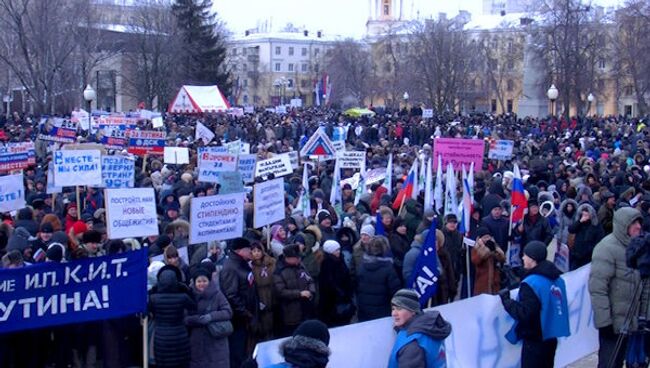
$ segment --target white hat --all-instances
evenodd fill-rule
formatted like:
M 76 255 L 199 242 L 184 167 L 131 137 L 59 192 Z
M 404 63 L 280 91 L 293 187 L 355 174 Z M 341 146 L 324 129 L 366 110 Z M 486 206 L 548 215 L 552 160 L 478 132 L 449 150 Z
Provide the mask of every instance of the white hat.
M 327 240 L 323 245 L 323 251 L 327 253 L 332 254 L 341 248 L 339 243 L 337 241 L 331 240 Z

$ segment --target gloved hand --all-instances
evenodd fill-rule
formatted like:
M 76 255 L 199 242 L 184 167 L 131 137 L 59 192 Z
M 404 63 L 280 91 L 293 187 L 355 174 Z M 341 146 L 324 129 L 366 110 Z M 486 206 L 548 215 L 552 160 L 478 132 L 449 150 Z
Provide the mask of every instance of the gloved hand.
M 500 290 L 498 294 L 502 301 L 503 302 L 505 302 L 511 299 L 510 296 L 510 290 L 506 289 Z
M 208 314 L 204 314 L 199 317 L 199 323 L 204 324 L 204 325 L 209 323 L 211 320 L 211 316 Z

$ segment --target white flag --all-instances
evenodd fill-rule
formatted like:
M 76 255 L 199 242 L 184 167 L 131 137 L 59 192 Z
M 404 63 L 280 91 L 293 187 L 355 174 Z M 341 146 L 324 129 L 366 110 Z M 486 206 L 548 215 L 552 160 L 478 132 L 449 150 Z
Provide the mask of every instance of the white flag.
M 434 209 L 433 187 L 432 166 L 432 158 L 429 158 L 427 162 L 426 168 L 425 183 L 424 208 L 425 212 L 427 210 Z
M 455 174 L 453 168 L 453 166 L 450 162 L 448 165 L 446 174 L 447 178 L 445 191 L 446 193 L 445 210 L 444 214 L 446 215 L 451 213 L 458 216 L 458 205 L 456 193 L 457 189 Z
M 303 175 L 302 182 L 303 190 L 299 201 L 299 205 L 302 210 L 303 216 L 306 220 L 311 214 L 311 207 L 309 189 L 309 183 L 308 179 L 309 175 L 308 170 L 308 166 L 305 162 L 303 169 Z
M 207 145 L 214 139 L 215 136 L 216 135 L 200 122 L 197 122 L 195 133 L 195 140 L 199 139 L 203 140 L 204 144 Z
M 413 190 L 411 194 L 411 198 L 413 199 L 417 199 L 420 189 L 419 181 L 418 164 L 418 160 L 417 157 L 413 164 L 414 172 L 414 179 Z
M 440 209 L 444 209 L 443 195 L 442 172 L 442 160 L 440 154 L 438 157 L 438 167 L 436 175 L 436 178 L 433 201 L 434 199 L 434 210 L 439 213 Z
M 393 161 L 392 154 L 393 153 L 389 154 L 388 164 L 386 170 L 386 175 L 385 177 L 383 186 L 387 189 L 387 193 L 388 195 L 392 195 L 392 181 Z

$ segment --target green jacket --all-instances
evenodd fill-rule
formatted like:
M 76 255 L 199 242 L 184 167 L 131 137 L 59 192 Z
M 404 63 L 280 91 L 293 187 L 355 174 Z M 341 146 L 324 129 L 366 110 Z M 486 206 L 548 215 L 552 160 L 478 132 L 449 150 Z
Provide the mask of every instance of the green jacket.
M 594 316 L 595 326 L 599 328 L 612 325 L 616 333 L 620 332 L 625 320 L 626 315 L 632 301 L 636 285 L 640 282 L 639 272 L 627 267 L 625 253 L 627 247 L 631 240 L 628 234 L 628 227 L 635 221 L 643 217 L 638 210 L 628 207 L 619 209 L 614 213 L 613 224 L 613 232 L 601 240 L 596 246 L 593 252 L 589 282 L 589 288 Z M 644 287 L 641 296 L 647 299 L 650 294 L 650 287 Z M 631 326 L 631 331 L 636 330 L 636 317 Z M 646 305 L 645 316 L 650 317 L 649 311 Z

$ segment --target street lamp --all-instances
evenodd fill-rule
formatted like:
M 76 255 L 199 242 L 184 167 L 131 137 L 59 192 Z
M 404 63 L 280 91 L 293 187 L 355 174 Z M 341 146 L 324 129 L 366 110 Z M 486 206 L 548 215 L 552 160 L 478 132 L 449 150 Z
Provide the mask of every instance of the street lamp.
M 591 112 L 591 108 L 592 104 L 595 99 L 595 96 L 591 93 L 589 93 L 588 97 L 587 95 L 588 107 L 587 114 L 588 116 Z
M 83 92 L 83 96 L 86 101 L 87 101 L 88 107 L 88 128 L 92 130 L 91 123 L 91 105 L 93 100 L 97 100 L 95 99 L 97 98 L 96 91 L 91 87 L 89 83 Z
M 554 116 L 555 114 L 555 102 L 558 97 L 559 93 L 558 89 L 556 88 L 554 84 L 552 84 L 548 90 L 547 92 L 547 96 L 548 98 L 551 102 L 551 115 Z
M 404 92 L 403 97 L 403 98 L 405 102 L 405 108 L 408 109 L 408 102 L 409 96 L 408 92 Z

